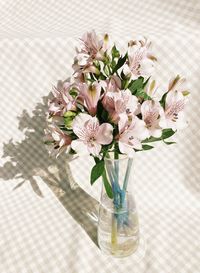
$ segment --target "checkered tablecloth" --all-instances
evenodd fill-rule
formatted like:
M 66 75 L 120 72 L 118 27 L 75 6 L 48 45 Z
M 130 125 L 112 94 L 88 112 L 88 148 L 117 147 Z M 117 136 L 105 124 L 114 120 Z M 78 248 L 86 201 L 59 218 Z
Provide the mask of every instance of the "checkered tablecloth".
M 0 9 L 0 156 L 0 273 L 154 273 L 200 273 L 200 184 L 199 180 L 200 162 L 200 10 L 200 2 L 196 0 L 114 0 L 25 0 L 0 0 Z M 69 162 L 61 156 L 57 161 L 49 157 L 42 141 L 43 130 L 45 126 L 45 114 L 48 95 L 52 85 L 60 79 L 66 79 L 72 72 L 71 68 L 76 40 L 84 32 L 93 29 L 101 33 L 107 31 L 122 49 L 130 37 L 140 34 L 145 35 L 152 40 L 158 60 L 156 76 L 164 87 L 170 78 L 178 73 L 187 77 L 192 95 L 187 110 L 189 126 L 185 131 L 179 132 L 176 138 L 177 144 L 169 147 L 161 144 L 153 150 L 139 154 L 135 157 L 132 178 L 132 183 L 138 208 L 142 238 L 140 248 L 141 253 L 122 259 L 104 256 L 96 245 L 96 227 L 100 181 L 92 188 L 89 184 L 88 177 L 92 162 L 90 158 L 80 158 Z

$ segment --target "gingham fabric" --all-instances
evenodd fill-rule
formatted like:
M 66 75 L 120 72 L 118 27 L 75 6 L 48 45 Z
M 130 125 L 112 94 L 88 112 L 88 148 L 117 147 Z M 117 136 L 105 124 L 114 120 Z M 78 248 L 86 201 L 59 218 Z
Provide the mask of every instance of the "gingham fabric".
M 0 7 L 0 118 L 0 154 L 1 158 L 0 173 L 0 273 L 151 273 L 200 273 L 200 186 L 199 181 L 200 159 L 200 131 L 199 126 L 200 106 L 200 86 L 200 2 L 196 0 L 137 0 L 98 0 L 94 1 L 90 0 L 54 0 L 0 0 Z M 96 242 L 96 234 L 98 203 L 101 181 L 97 182 L 92 188 L 89 184 L 89 171 L 93 163 L 90 158 L 81 158 L 71 161 L 62 156 L 57 160 L 49 157 L 42 141 L 43 130 L 45 126 L 45 114 L 48 95 L 52 85 L 59 79 L 66 79 L 72 72 L 71 66 L 77 39 L 84 31 L 94 29 L 99 33 L 108 32 L 120 47 L 124 48 L 129 38 L 141 34 L 146 36 L 152 40 L 154 51 L 158 58 L 156 76 L 162 85 L 166 86 L 169 79 L 178 73 L 187 77 L 192 95 L 187 110 L 189 127 L 176 136 L 177 144 L 169 147 L 159 143 L 154 150 L 138 154 L 135 158 L 131 182 L 134 190 L 139 215 L 141 234 L 141 241 L 137 254 L 121 259 L 104 256 L 99 249 Z

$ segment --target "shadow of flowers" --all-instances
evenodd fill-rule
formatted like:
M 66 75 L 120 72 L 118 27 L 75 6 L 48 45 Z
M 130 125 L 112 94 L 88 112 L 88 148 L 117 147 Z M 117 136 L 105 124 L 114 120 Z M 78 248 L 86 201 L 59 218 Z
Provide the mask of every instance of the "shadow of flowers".
M 3 143 L 3 158 L 7 158 L 7 162 L 0 168 L 0 177 L 4 180 L 17 179 L 19 182 L 13 190 L 16 190 L 24 186 L 22 184 L 29 182 L 34 192 L 42 198 L 45 198 L 34 176 L 40 176 L 43 180 L 51 189 L 66 209 L 71 215 L 83 228 L 96 245 L 97 243 L 96 225 L 98 202 L 78 186 L 73 179 L 68 162 L 67 163 L 66 155 L 62 155 L 57 159 L 50 157 L 46 148 L 43 142 L 44 129 L 46 126 L 46 116 L 48 99 L 49 99 L 51 95 L 47 96 L 42 98 L 42 102 L 37 104 L 31 115 L 25 110 L 23 111 L 21 116 L 19 118 L 19 130 L 24 131 L 25 138 L 20 142 L 15 143 L 12 139 L 7 143 Z M 51 170 L 53 169 L 58 171 L 55 173 Z

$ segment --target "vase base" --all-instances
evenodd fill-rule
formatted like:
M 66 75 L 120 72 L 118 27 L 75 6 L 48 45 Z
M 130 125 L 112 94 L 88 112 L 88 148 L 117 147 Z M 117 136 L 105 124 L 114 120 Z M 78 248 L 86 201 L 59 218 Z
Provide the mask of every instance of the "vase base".
M 131 256 L 131 259 L 134 259 L 136 263 L 137 262 L 141 261 L 144 257 L 146 252 L 146 242 L 144 236 L 140 234 L 140 239 L 135 242 L 134 247 L 130 248 L 126 242 L 126 245 L 120 245 L 117 249 L 117 246 L 115 250 L 113 247 L 111 249 L 111 244 L 103 245 L 99 244 L 99 246 L 103 254 L 107 256 L 111 256 L 115 258 L 125 258 Z

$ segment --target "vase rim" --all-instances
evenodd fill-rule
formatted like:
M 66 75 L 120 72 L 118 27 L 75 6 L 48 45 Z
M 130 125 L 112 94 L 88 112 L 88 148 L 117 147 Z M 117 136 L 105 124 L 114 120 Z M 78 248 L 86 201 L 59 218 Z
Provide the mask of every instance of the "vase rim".
M 121 161 L 130 159 L 133 157 L 131 157 L 126 154 L 121 154 L 117 155 L 120 157 L 117 159 L 115 159 L 114 156 L 114 152 L 111 152 L 108 154 L 113 156 L 109 158 L 107 157 L 104 158 L 105 161 Z

